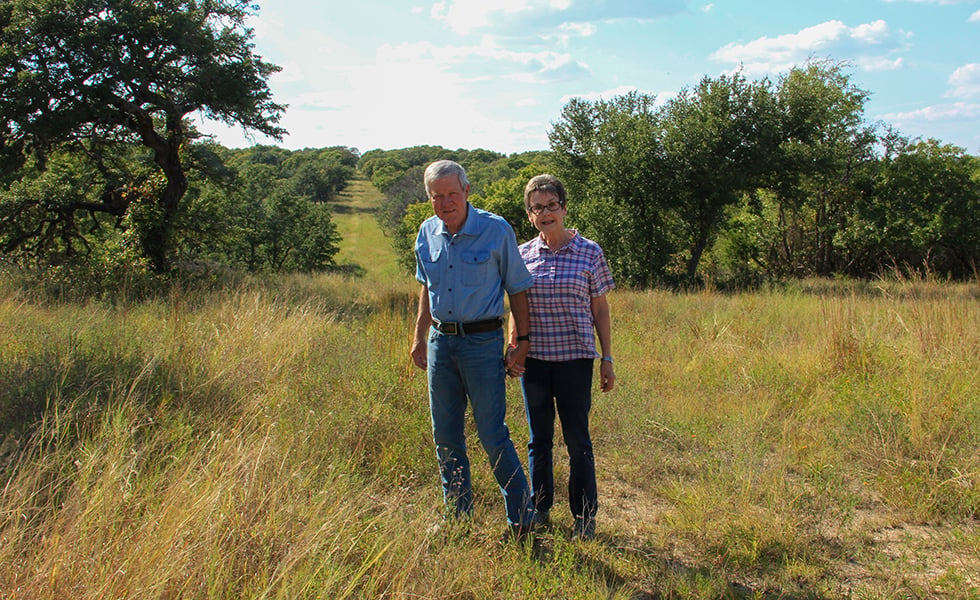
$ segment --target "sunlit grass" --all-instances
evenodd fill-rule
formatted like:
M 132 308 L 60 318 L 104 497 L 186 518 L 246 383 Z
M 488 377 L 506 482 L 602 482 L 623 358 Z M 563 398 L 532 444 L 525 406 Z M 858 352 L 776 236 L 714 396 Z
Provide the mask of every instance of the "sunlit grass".
M 383 235 L 377 223 L 376 213 L 383 197 L 367 180 L 357 179 L 351 182 L 349 189 L 342 193 L 340 201 L 334 204 L 333 220 L 343 234 L 340 250 L 335 258 L 335 262 L 342 267 L 376 280 L 402 278 L 405 274 L 396 262 L 390 239 Z
M 896 279 L 868 283 L 807 281 L 782 290 L 737 294 L 614 291 L 611 295 L 617 379 L 615 392 L 594 395 L 593 428 L 600 490 L 599 535 L 595 542 L 572 542 L 566 501 L 564 447 L 556 447 L 557 504 L 552 515 L 556 527 L 528 546 L 498 543 L 505 526 L 502 502 L 471 425 L 469 433 L 477 505 L 472 521 L 444 524 L 423 376 L 408 360 L 417 288 L 411 277 L 388 271 L 380 254 L 363 272 L 248 280 L 222 291 L 177 288 L 168 296 L 142 302 L 61 303 L 4 281 L 0 288 L 0 598 L 49 599 L 76 598 L 629 598 L 977 598 L 980 593 L 980 392 L 980 305 L 977 286 Z M 508 381 L 508 425 L 523 457 L 527 437 L 518 383 Z M 349 243 L 349 257 L 366 255 L 363 240 Z
M 980 402 L 977 396 L 980 307 L 952 286 L 945 297 L 895 299 L 876 293 L 834 296 L 775 292 L 735 295 L 613 292 L 618 390 L 595 397 L 594 432 L 600 479 L 600 538 L 586 545 L 570 542 L 563 499 L 555 509 L 556 528 L 531 549 L 497 543 L 504 524 L 499 494 L 470 429 L 478 503 L 473 524 L 430 535 L 442 512 L 428 422 L 424 375 L 408 361 L 415 284 L 410 279 L 383 284 L 333 275 L 249 284 L 224 293 L 202 292 L 124 307 L 36 304 L 10 295 L 1 299 L 0 406 L 4 413 L 3 494 L 0 498 L 0 596 L 13 598 L 192 597 L 591 598 L 676 596 L 714 598 L 753 593 L 894 597 L 900 582 L 921 594 L 969 598 L 977 586 Z M 509 382 L 510 423 L 519 446 L 527 441 L 516 381 Z M 568 472 L 559 460 L 559 499 Z

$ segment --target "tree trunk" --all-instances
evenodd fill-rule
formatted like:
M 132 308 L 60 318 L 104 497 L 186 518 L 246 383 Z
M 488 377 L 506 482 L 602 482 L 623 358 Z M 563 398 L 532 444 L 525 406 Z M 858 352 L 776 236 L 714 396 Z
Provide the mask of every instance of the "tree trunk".
M 178 144 L 169 143 L 165 153 L 157 152 L 156 161 L 163 171 L 166 179 L 166 184 L 159 197 L 157 205 L 158 212 L 145 231 L 142 240 L 144 253 L 150 261 L 153 271 L 160 274 L 168 274 L 173 266 L 174 234 L 179 205 L 182 198 L 188 187 L 188 182 L 180 161 Z
M 696 274 L 699 263 L 707 244 L 707 236 L 706 232 L 702 232 L 698 237 L 692 249 L 690 258 L 687 265 L 687 280 L 690 285 L 693 285 L 696 281 Z

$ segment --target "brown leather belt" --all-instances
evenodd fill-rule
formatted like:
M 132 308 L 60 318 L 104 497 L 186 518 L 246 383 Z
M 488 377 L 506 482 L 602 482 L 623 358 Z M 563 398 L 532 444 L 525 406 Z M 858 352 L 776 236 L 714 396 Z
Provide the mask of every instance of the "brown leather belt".
M 448 322 L 441 322 L 434 319 L 432 325 L 436 330 L 446 335 L 463 335 L 489 332 L 501 328 L 503 324 L 503 319 L 499 317 L 492 319 L 464 323 Z

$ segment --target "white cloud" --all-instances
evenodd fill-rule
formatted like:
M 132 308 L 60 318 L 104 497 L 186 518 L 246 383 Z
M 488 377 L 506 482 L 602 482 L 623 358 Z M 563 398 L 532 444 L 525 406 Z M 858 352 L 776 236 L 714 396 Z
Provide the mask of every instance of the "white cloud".
M 580 37 L 588 37 L 594 35 L 597 30 L 597 26 L 593 23 L 565 23 L 558 27 L 560 31 L 576 35 Z
M 978 10 L 972 14 L 968 20 L 970 21 L 968 22 L 980 22 L 980 10 Z
M 715 6 L 714 4 L 708 4 L 704 6 L 703 6 L 701 10 L 706 13 L 712 12 L 714 10 Z
M 283 145 L 290 148 L 319 147 L 335 144 L 353 145 L 364 151 L 377 147 L 394 148 L 428 144 L 450 147 L 483 147 L 505 152 L 547 147 L 547 120 L 535 121 L 531 118 L 504 120 L 479 102 L 475 86 L 488 83 L 500 89 L 517 87 L 522 93 L 513 101 L 529 110 L 536 107 L 537 101 L 527 90 L 527 84 L 546 83 L 578 77 L 589 70 L 568 55 L 554 52 L 517 52 L 505 50 L 484 39 L 480 45 L 440 47 L 428 42 L 382 45 L 371 62 L 321 68 L 329 73 L 316 90 L 290 94 L 276 93 L 277 100 L 290 105 L 280 125 L 290 132 Z M 218 123 L 200 126 L 205 133 L 219 133 L 229 146 L 252 143 L 230 133 Z
M 564 96 L 561 100 L 561 104 L 564 105 L 574 98 L 576 98 L 590 102 L 603 101 L 609 101 L 619 96 L 623 96 L 633 92 L 637 92 L 649 96 L 655 97 L 654 106 L 660 106 L 665 104 L 678 95 L 676 92 L 670 91 L 656 92 L 638 89 L 634 86 L 629 86 L 625 85 L 599 92 L 592 92 L 584 94 L 573 94 Z
M 491 17 L 498 13 L 510 14 L 529 11 L 536 7 L 529 6 L 528 0 L 442 0 L 433 5 L 431 14 L 434 19 L 445 21 L 456 33 L 469 33 L 474 30 L 490 25 Z
M 624 19 L 650 20 L 680 13 L 685 10 L 685 0 L 646 0 L 640 3 L 633 0 L 440 0 L 432 6 L 431 17 L 444 22 L 456 32 L 462 34 L 480 31 L 509 36 L 540 35 L 570 24 L 578 25 Z
M 906 34 L 892 32 L 886 22 L 882 20 L 850 27 L 837 20 L 832 20 L 802 30 L 797 33 L 780 35 L 776 37 L 762 37 L 745 44 L 731 43 L 724 46 L 710 56 L 714 60 L 741 66 L 743 72 L 750 75 L 782 72 L 805 62 L 813 56 L 828 57 L 838 60 L 851 60 L 866 70 L 896 69 L 902 66 L 902 59 L 888 59 L 889 54 L 905 49 Z
M 963 98 L 967 99 L 976 97 L 980 97 L 980 63 L 970 63 L 956 69 L 949 78 L 948 83 L 951 87 L 947 93 L 947 97 Z
M 980 118 L 980 104 L 958 102 L 951 104 L 943 104 L 930 106 L 913 111 L 891 113 L 880 115 L 881 119 L 898 123 L 929 121 L 927 122 L 972 120 Z
M 871 72 L 897 70 L 905 67 L 905 62 L 903 58 L 890 59 L 878 57 L 869 57 L 865 58 L 861 58 L 856 61 L 858 65 L 862 70 Z

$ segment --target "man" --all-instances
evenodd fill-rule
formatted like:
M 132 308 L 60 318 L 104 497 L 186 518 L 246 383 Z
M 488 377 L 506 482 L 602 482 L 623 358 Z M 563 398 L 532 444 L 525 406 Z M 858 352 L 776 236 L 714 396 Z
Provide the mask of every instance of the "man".
M 528 483 L 506 424 L 505 369 L 522 368 L 529 347 L 527 290 L 533 281 L 520 256 L 512 227 L 501 217 L 475 208 L 468 203 L 469 183 L 462 165 L 444 160 L 431 163 L 424 172 L 425 189 L 435 213 L 421 225 L 415 244 L 416 277 L 422 285 L 411 356 L 416 366 L 427 370 L 432 427 L 445 501 L 457 516 L 471 514 L 473 501 L 464 427 L 467 398 L 472 407 L 479 437 L 505 500 L 507 518 L 512 532 L 520 536 L 530 530 L 533 514 Z M 503 352 L 504 293 L 507 293 L 517 329 L 519 345 L 508 357 L 506 366 Z

